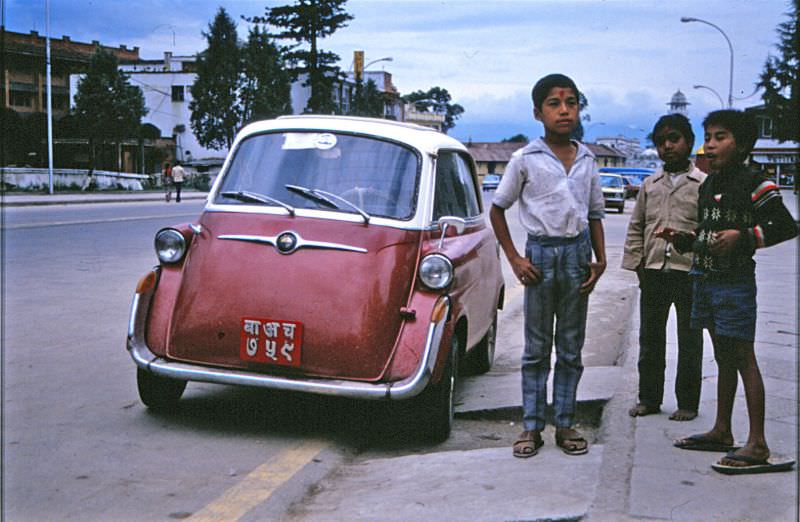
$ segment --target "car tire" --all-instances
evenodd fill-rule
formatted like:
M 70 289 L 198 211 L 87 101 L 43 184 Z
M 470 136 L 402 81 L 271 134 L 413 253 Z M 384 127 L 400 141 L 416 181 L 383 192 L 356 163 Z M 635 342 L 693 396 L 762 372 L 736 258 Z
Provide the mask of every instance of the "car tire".
M 442 442 L 449 437 L 453 425 L 455 405 L 455 389 L 458 372 L 458 366 L 459 352 L 461 347 L 459 336 L 454 332 L 451 342 L 451 348 L 440 380 L 436 383 L 428 386 L 417 398 L 415 406 L 417 413 L 417 424 L 423 439 L 433 442 Z
M 168 410 L 174 408 L 180 399 L 186 387 L 186 381 L 171 379 L 159 376 L 150 372 L 137 367 L 137 384 L 139 395 L 141 400 L 148 408 L 159 411 Z
M 624 214 L 624 203 L 618 207 L 618 213 L 622 214 L 623 212 Z
M 497 323 L 497 314 L 495 313 L 492 323 L 485 335 L 474 348 L 471 355 L 470 367 L 471 373 L 478 374 L 483 374 L 489 371 L 493 364 L 496 343 Z

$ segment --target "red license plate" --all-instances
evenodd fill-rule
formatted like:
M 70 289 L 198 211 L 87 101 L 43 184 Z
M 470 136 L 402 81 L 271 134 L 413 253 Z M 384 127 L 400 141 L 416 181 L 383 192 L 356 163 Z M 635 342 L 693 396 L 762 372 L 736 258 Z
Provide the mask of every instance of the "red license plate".
M 303 327 L 301 322 L 249 317 L 244 317 L 241 321 L 240 359 L 244 361 L 267 363 L 285 366 L 300 366 L 302 349 Z

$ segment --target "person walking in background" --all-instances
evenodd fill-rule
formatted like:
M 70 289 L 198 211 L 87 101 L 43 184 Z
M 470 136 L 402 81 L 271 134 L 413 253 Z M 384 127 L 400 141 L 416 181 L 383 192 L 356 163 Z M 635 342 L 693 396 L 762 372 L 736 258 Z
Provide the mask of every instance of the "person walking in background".
M 490 212 L 491 225 L 515 275 L 524 286 L 525 346 L 522 358 L 523 431 L 513 446 L 513 456 L 523 458 L 535 456 L 543 443 L 541 432 L 544 428 L 548 378 L 555 326 L 556 361 L 553 384 L 553 400 L 556 444 L 568 455 L 578 455 L 588 453 L 588 442 L 573 426 L 575 414 L 577 386 L 583 371 L 581 356 L 585 335 L 588 298 L 606 267 L 606 259 L 603 224 L 604 202 L 593 155 L 583 144 L 569 138 L 579 123 L 579 91 L 572 79 L 560 74 L 553 74 L 540 79 L 532 90 L 535 119 L 543 122 L 545 135 L 514 153 L 495 194 Z M 515 201 L 519 202 L 520 220 L 528 234 L 524 256 L 519 254 L 511 238 L 505 213 Z M 591 262 L 593 249 L 597 262 Z
M 719 372 L 717 386 L 717 411 L 714 425 L 710 431 L 678 440 L 673 444 L 678 448 L 728 451 L 727 455 L 711 467 L 717 471 L 728 474 L 759 473 L 791 469 L 795 461 L 771 462 L 764 431 L 765 409 L 765 390 L 754 349 L 757 312 L 754 251 L 796 237 L 797 225 L 784 204 L 778 187 L 761 173 L 752 172 L 744 164 L 757 139 L 757 127 L 751 115 L 737 110 L 721 110 L 710 113 L 703 122 L 705 138 L 704 148 L 712 172 L 699 189 L 698 226 L 694 231 L 666 227 L 655 234 L 671 242 L 679 252 L 694 251 L 691 273 L 694 278 L 692 321 L 694 327 L 709 329 Z M 739 374 L 743 382 L 749 421 L 749 435 L 744 447 L 735 448 L 731 422 Z
M 696 418 L 699 406 L 702 375 L 702 329 L 691 328 L 692 283 L 688 274 L 692 261 L 691 257 L 676 252 L 670 243 L 654 235 L 654 231 L 667 227 L 692 231 L 697 225 L 697 204 L 699 187 L 707 176 L 688 160 L 694 144 L 694 135 L 689 120 L 680 113 L 663 116 L 656 122 L 652 132 L 653 140 L 664 166 L 642 183 L 628 227 L 624 248 L 622 267 L 636 272 L 641 290 L 638 370 L 639 374 L 639 401 L 629 412 L 632 417 L 649 415 L 660 412 L 664 390 L 666 359 L 666 327 L 670 309 L 674 305 L 677 319 L 678 354 L 677 375 L 674 388 L 678 407 L 670 416 L 670 420 L 685 421 Z
M 164 189 L 166 202 L 170 202 L 171 198 L 172 188 L 173 185 L 172 180 L 172 168 L 169 162 L 164 162 L 162 170 L 162 185 Z
M 181 191 L 185 178 L 185 172 L 180 162 L 176 162 L 176 163 L 172 170 L 172 180 L 175 187 L 176 195 L 176 203 L 181 202 Z

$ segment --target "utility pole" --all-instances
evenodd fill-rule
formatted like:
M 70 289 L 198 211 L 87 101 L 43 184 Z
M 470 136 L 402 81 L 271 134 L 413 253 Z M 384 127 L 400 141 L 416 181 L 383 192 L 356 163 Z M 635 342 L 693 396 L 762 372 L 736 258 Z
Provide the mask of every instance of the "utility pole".
M 47 109 L 48 152 L 49 193 L 51 196 L 54 192 L 53 173 L 53 139 L 52 116 L 52 96 L 51 73 L 50 27 L 49 6 L 49 0 L 45 0 L 46 6 L 46 87 Z

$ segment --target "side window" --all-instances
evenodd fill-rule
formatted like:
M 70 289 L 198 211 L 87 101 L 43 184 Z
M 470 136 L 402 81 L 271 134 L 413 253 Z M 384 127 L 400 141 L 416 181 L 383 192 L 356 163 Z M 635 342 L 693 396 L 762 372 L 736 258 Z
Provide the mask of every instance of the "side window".
M 467 195 L 465 193 L 464 186 L 460 179 L 459 158 L 455 152 L 440 152 L 437 159 L 433 219 L 437 220 L 443 216 L 468 217 Z
M 459 181 L 463 187 L 466 205 L 467 217 L 474 217 L 480 215 L 480 206 L 472 172 L 466 159 L 460 155 L 456 155 L 456 161 L 458 166 L 459 176 Z

